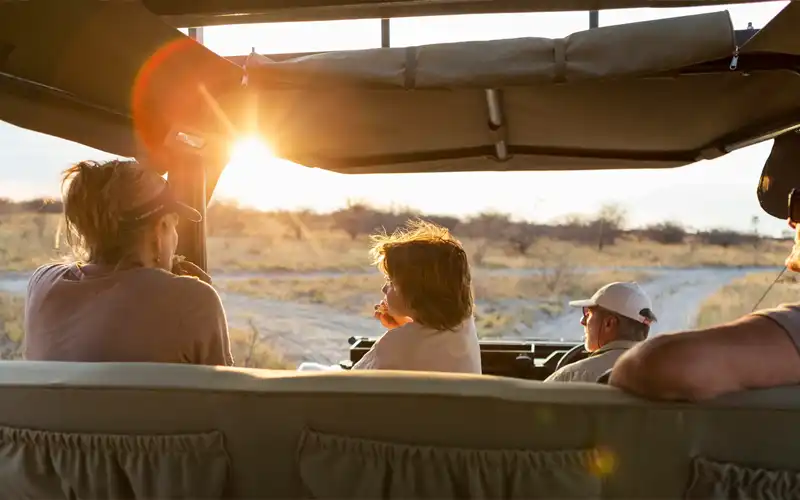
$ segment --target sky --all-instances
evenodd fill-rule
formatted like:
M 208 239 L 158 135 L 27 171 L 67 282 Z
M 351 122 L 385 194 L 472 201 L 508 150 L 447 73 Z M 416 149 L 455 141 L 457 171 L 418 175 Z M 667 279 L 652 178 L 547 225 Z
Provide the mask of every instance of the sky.
M 486 210 L 509 212 L 517 218 L 545 222 L 572 214 L 591 214 L 607 203 L 617 203 L 627 210 L 629 226 L 672 220 L 697 229 L 717 227 L 752 230 L 752 216 L 758 216 L 761 233 L 780 235 L 787 225 L 761 211 L 756 198 L 756 187 L 762 166 L 770 150 L 771 142 L 756 145 L 715 160 L 669 170 L 546 172 L 479 172 L 463 173 L 347 176 L 300 166 L 272 158 L 262 144 L 245 140 L 234 150 L 234 154 L 219 183 L 215 196 L 262 209 L 287 208 L 336 209 L 352 199 L 382 206 L 405 206 L 431 213 L 469 215 Z M 380 23 L 378 19 L 208 27 L 204 29 L 204 44 L 220 55 L 242 55 L 254 48 L 260 54 L 374 48 L 380 46 Z M 588 12 L 476 15 L 392 19 L 390 44 L 397 46 L 524 37 L 529 36 L 559 38 L 588 28 Z M 68 141 L 32 132 L 0 122 L 0 196 L 21 199 L 39 196 L 59 196 L 59 173 L 71 163 L 85 159 L 103 160 L 114 156 Z M 789 2 L 775 1 L 768 3 L 692 8 L 606 10 L 600 13 L 600 26 L 605 26 L 728 9 L 736 29 L 745 29 L 750 21 L 757 28 L 762 27 Z M 441 182 L 456 186 L 451 195 L 441 196 Z

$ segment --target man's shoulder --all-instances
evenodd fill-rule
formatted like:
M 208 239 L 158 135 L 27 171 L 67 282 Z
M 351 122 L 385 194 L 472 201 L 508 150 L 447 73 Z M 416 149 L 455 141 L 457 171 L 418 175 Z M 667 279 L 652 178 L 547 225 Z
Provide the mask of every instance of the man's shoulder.
M 594 382 L 606 371 L 611 368 L 616 360 L 624 351 L 617 352 L 613 351 L 609 351 L 574 362 L 553 373 L 547 380 L 550 381 L 569 381 Z
M 577 381 L 589 381 L 588 371 L 586 365 L 590 358 L 586 358 L 569 364 L 556 371 L 545 380 L 550 381 L 560 381 L 564 382 Z

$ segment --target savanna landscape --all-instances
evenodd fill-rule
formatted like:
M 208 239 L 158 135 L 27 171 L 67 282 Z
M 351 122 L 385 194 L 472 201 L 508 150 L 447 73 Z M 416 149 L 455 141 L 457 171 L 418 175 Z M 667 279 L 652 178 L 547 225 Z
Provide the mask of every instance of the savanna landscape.
M 406 209 L 382 210 L 355 202 L 333 213 L 258 211 L 219 201 L 209 207 L 207 219 L 209 268 L 226 308 L 238 366 L 293 368 L 301 361 L 336 363 L 346 358 L 350 336 L 379 336 L 383 330 L 371 316 L 373 304 L 380 300 L 383 277 L 369 262 L 370 233 L 393 230 L 412 218 L 423 218 L 449 228 L 463 243 L 471 258 L 479 335 L 485 338 L 509 337 L 578 340 L 582 335 L 578 314 L 566 307 L 569 300 L 590 296 L 599 287 L 612 281 L 638 281 L 651 296 L 658 319 L 653 334 L 726 321 L 749 311 L 778 274 L 792 241 L 761 236 L 755 219 L 751 233 L 726 230 L 692 231 L 672 221 L 641 228 L 627 227 L 625 211 L 616 205 L 604 206 L 598 213 L 571 217 L 548 224 L 516 220 L 503 213 L 484 213 L 462 218 L 417 213 Z M 61 203 L 44 200 L 17 202 L 0 199 L 0 356 L 9 360 L 22 356 L 24 293 L 29 273 L 38 266 L 49 261 L 75 258 L 61 236 Z M 800 286 L 793 275 L 784 276 L 760 304 L 764 308 L 795 299 Z

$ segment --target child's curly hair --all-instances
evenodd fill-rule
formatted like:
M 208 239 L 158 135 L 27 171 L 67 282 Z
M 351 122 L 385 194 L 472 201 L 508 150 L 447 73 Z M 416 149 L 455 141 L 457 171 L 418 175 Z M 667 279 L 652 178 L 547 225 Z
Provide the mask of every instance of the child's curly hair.
M 473 314 L 474 305 L 471 281 L 471 273 L 467 256 L 460 242 L 452 236 L 446 228 L 421 220 L 412 220 L 389 236 L 385 233 L 372 236 L 373 246 L 370 252 L 375 264 L 393 283 L 411 311 L 416 322 L 438 330 L 452 330 Z

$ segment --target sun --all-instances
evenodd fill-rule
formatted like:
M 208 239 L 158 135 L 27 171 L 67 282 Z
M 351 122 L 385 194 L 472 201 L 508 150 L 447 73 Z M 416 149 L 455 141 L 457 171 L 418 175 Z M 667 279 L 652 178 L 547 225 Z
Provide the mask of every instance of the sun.
M 232 148 L 229 165 L 242 165 L 246 164 L 261 165 L 274 162 L 279 160 L 275 155 L 272 149 L 266 142 L 255 136 L 247 136 L 235 142 Z
M 262 210 L 296 209 L 300 208 L 325 209 L 336 203 L 341 195 L 337 194 L 336 179 L 331 179 L 332 173 L 306 167 L 277 157 L 268 143 L 257 136 L 246 136 L 236 141 L 232 146 L 230 159 L 222 174 L 215 191 L 220 199 L 234 200 L 247 206 Z

